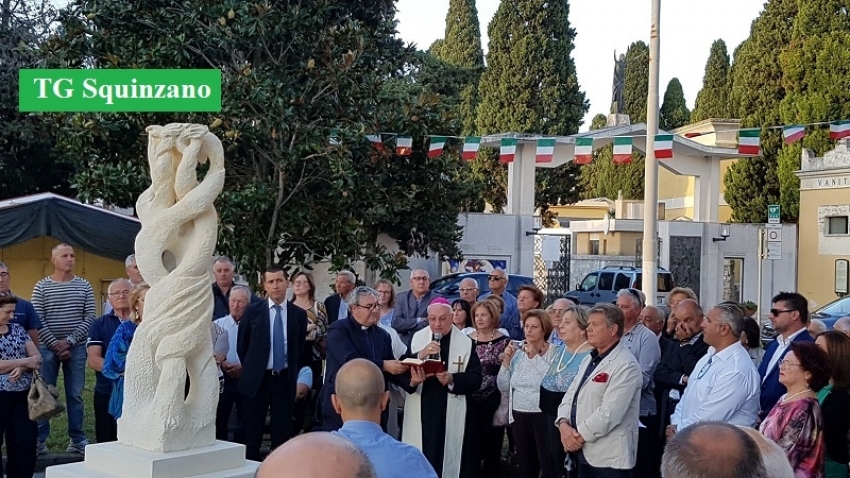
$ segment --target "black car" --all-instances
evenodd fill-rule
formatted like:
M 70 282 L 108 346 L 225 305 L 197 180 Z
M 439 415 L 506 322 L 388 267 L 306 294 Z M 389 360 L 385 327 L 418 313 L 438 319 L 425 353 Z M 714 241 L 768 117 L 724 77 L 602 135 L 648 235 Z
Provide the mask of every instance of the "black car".
M 470 278 L 475 279 L 478 284 L 479 290 L 479 295 L 490 291 L 488 280 L 489 272 L 463 272 L 449 274 L 434 280 L 430 285 L 430 290 L 436 294 L 445 298 L 451 302 L 460 297 L 459 289 L 461 281 L 466 278 Z M 528 276 L 509 274 L 509 281 L 506 290 L 513 295 L 517 295 L 519 287 L 526 284 L 533 285 L 533 279 Z

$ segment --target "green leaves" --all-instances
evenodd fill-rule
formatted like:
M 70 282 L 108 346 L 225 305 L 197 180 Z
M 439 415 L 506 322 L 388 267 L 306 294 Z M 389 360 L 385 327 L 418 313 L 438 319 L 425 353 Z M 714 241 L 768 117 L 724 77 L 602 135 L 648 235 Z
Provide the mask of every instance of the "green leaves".
M 730 60 L 725 43 L 721 38 L 713 42 L 706 65 L 702 88 L 697 95 L 694 109 L 691 115 L 691 122 L 698 122 L 710 118 L 730 118 L 729 106 L 729 98 L 731 91 L 730 66 Z
M 691 114 L 687 107 L 681 83 L 677 78 L 672 78 L 669 83 L 665 92 L 660 110 L 659 121 L 659 128 L 666 131 L 670 131 L 689 123 Z

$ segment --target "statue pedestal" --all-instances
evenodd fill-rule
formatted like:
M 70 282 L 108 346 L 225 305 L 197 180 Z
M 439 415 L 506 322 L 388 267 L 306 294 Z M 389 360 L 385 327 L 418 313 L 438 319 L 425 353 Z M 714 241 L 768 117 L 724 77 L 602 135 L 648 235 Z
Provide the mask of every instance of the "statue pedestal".
M 606 127 L 628 125 L 630 125 L 630 119 L 628 115 L 620 114 L 609 114 L 607 120 Z
M 253 478 L 260 463 L 245 460 L 245 446 L 218 440 L 214 445 L 176 452 L 162 453 L 152 452 L 114 442 L 86 446 L 84 462 L 48 467 L 46 471 L 46 478 L 184 478 L 188 477 L 201 478 Z

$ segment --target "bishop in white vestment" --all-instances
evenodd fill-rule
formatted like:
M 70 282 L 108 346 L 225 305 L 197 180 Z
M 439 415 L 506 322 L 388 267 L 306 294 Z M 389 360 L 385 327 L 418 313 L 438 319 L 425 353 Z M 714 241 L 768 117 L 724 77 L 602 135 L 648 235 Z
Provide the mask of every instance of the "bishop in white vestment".
M 411 342 L 411 356 L 422 359 L 439 357 L 445 368 L 445 373 L 425 376 L 421 369 L 411 368 L 411 385 L 407 390 L 409 394 L 405 404 L 402 441 L 420 449 L 441 478 L 473 478 L 479 476 L 479 462 L 476 452 L 471 402 L 467 397 L 478 390 L 482 381 L 480 363 L 470 338 L 464 334 L 452 324 L 452 308 L 444 298 L 434 299 L 428 309 L 429 326 L 415 333 Z

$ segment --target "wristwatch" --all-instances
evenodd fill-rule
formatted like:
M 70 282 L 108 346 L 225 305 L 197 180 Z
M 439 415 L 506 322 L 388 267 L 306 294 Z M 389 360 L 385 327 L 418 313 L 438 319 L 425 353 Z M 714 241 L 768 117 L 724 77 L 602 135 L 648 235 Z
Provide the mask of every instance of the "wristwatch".
M 66 340 L 66 341 L 69 345 L 69 346 L 73 347 L 76 343 L 75 339 L 72 337 L 68 337 Z
M 562 417 L 555 421 L 556 426 L 560 426 L 560 424 L 564 423 L 568 423 L 568 419 L 564 417 Z

